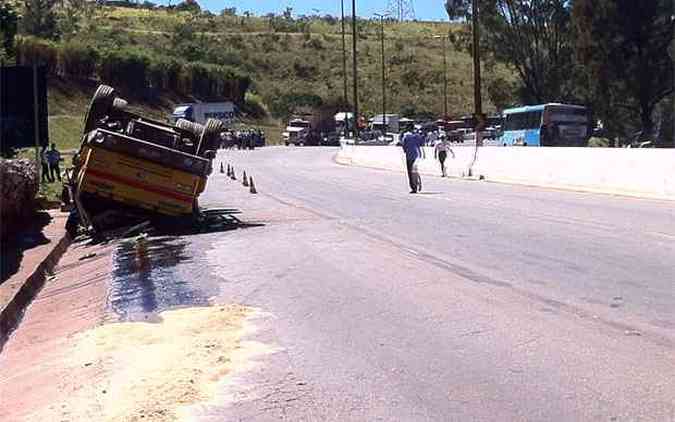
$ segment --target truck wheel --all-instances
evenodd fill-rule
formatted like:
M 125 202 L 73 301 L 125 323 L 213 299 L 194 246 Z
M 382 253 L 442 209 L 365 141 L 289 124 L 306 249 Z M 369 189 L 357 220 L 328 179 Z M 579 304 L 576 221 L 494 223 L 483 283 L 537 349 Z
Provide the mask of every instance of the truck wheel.
M 220 133 L 224 131 L 224 126 L 222 121 L 214 119 L 208 119 L 204 128 L 201 135 L 196 153 L 196 155 L 200 155 L 202 151 L 213 150 L 217 148 L 213 148 L 215 141 L 219 141 L 219 137 Z
M 117 110 L 123 110 L 127 108 L 128 104 L 128 102 L 122 98 L 116 97 L 113 102 L 112 107 Z
M 204 126 L 200 124 L 189 121 L 185 119 L 179 119 L 174 126 L 188 132 L 198 137 L 202 135 L 204 131 Z
M 87 133 L 95 129 L 98 121 L 107 114 L 112 107 L 115 100 L 115 89 L 106 85 L 100 85 L 91 100 L 84 122 L 84 133 Z

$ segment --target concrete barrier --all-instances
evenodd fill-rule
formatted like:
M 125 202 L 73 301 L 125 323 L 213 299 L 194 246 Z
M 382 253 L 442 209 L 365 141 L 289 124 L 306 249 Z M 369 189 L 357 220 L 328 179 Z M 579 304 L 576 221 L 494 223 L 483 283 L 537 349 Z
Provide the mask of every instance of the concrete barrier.
M 584 191 L 660 199 L 675 200 L 675 150 L 669 149 L 558 148 L 528 148 L 482 147 L 476 150 L 472 147 L 461 146 L 453 148 L 456 157 L 449 156 L 446 162 L 449 177 L 468 177 L 470 168 L 473 177 L 480 177 L 490 181 Z M 404 156 L 400 147 L 343 145 L 336 158 L 337 163 L 405 172 Z M 425 148 L 426 159 L 420 160 L 419 169 L 423 174 L 440 175 L 440 166 L 434 158 L 432 148 Z

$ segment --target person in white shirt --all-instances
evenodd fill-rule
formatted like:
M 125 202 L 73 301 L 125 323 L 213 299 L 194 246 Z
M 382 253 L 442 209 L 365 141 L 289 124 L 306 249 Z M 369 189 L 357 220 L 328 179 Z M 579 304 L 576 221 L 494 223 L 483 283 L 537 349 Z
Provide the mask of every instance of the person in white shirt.
M 442 177 L 447 177 L 445 162 L 448 152 L 450 152 L 454 160 L 455 156 L 446 137 L 441 135 L 438 141 L 435 146 L 434 153 L 435 157 L 439 160 L 441 167 Z
M 430 131 L 427 133 L 426 140 L 426 144 L 429 146 L 433 146 L 435 145 L 437 140 L 438 140 L 438 132 L 436 131 Z

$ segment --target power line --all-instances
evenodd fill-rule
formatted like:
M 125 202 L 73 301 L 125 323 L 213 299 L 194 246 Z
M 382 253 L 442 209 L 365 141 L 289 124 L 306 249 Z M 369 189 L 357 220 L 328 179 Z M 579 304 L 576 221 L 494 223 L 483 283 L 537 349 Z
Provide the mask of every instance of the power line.
M 388 13 L 400 22 L 408 20 L 415 20 L 415 12 L 413 2 L 413 0 L 389 0 L 388 10 L 387 8 Z

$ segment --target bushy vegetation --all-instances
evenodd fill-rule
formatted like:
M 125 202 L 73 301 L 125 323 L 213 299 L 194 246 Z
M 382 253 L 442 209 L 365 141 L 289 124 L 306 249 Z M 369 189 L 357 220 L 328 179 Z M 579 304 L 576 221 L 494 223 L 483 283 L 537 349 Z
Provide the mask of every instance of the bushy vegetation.
M 105 83 L 133 91 L 142 91 L 148 88 L 168 90 L 188 96 L 207 98 L 229 98 L 241 103 L 250 84 L 250 78 L 233 68 L 210 63 L 194 62 L 186 62 L 182 60 L 150 53 L 137 46 L 125 46 L 121 48 L 110 48 L 104 45 L 97 49 L 78 37 L 67 41 L 57 42 L 30 36 L 23 36 L 18 38 L 16 45 L 16 59 L 18 64 L 30 65 L 35 64 L 47 66 L 48 73 L 53 76 L 60 76 L 75 79 L 87 79 L 96 78 Z

